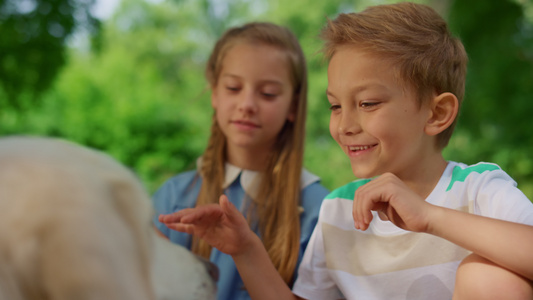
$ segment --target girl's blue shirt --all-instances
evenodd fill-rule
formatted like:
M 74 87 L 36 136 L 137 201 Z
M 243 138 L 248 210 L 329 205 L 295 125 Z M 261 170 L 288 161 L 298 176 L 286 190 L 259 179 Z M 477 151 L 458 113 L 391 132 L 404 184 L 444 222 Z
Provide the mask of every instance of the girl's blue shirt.
M 154 223 L 159 230 L 173 242 L 188 248 L 191 246 L 191 235 L 172 230 L 157 220 L 158 214 L 169 214 L 185 208 L 191 208 L 195 206 L 202 180 L 198 173 L 194 170 L 179 174 L 166 181 L 154 195 L 153 200 L 156 211 Z M 320 207 L 323 199 L 330 192 L 320 184 L 318 177 L 302 169 L 301 207 L 304 209 L 300 216 L 301 225 L 300 250 L 295 275 L 304 252 L 317 221 Z M 213 248 L 210 258 L 219 268 L 219 275 L 217 300 L 249 300 L 250 297 L 245 289 L 241 278 L 231 257 Z M 225 194 L 232 203 L 243 212 L 244 199 L 250 199 L 250 194 L 254 194 L 254 189 L 249 184 L 255 172 L 237 169 L 231 165 L 231 172 L 226 172 Z

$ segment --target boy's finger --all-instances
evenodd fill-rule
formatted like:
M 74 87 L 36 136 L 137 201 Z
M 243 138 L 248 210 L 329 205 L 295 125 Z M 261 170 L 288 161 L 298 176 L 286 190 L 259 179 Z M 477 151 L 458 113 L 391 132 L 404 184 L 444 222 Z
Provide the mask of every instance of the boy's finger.
M 354 225 L 356 229 L 360 229 L 361 230 L 363 229 L 362 206 L 362 201 L 363 201 L 360 196 L 356 194 L 354 197 L 352 216 L 354 220 Z

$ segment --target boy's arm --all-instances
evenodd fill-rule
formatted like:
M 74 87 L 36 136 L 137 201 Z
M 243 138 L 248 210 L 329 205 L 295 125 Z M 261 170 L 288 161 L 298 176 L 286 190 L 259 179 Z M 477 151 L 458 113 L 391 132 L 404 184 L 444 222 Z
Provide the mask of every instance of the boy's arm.
M 531 256 L 533 252 L 533 226 L 510 222 L 476 215 L 442 207 L 434 206 L 430 212 L 430 221 L 427 232 L 443 238 L 475 253 L 530 280 L 533 280 L 533 260 Z
M 402 181 L 392 174 L 385 174 L 359 188 L 355 194 L 353 212 L 355 227 L 362 230 L 366 230 L 372 218 L 371 210 L 377 211 L 380 217 L 385 220 L 389 220 L 399 227 L 407 230 L 432 234 L 443 238 L 483 257 L 528 279 L 533 281 L 533 261 L 530 256 L 533 251 L 533 226 L 499 220 L 458 211 L 430 204 L 407 187 Z
M 228 199 L 224 194 L 220 198 L 220 205 L 213 204 L 195 208 L 182 210 L 172 214 L 159 216 L 159 221 L 165 224 L 172 229 L 198 236 L 220 251 L 232 256 L 243 281 L 252 299 L 257 300 L 266 299 L 287 300 L 302 299 L 294 296 L 273 265 L 267 252 L 258 236 L 250 229 L 244 217 Z

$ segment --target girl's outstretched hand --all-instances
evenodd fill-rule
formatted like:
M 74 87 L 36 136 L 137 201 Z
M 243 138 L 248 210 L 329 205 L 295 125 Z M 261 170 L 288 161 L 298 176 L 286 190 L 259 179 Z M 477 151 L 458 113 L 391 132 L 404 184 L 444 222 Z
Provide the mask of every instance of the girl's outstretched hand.
M 219 204 L 210 204 L 193 208 L 184 209 L 172 214 L 164 215 L 159 215 L 159 221 L 163 223 L 169 228 L 174 230 L 191 234 L 203 239 L 212 246 L 216 248 L 220 251 L 229 255 L 235 255 L 245 250 L 247 245 L 252 239 L 255 234 L 250 228 L 246 220 L 240 211 L 229 201 L 225 195 L 220 195 Z
M 371 211 L 376 211 L 382 220 L 386 220 L 390 221 L 402 229 L 418 232 L 427 232 L 430 220 L 429 214 L 433 207 L 413 191 L 397 177 L 390 173 L 386 173 L 357 189 L 354 196 L 353 211 L 354 224 L 357 229 L 366 230 L 373 218 Z

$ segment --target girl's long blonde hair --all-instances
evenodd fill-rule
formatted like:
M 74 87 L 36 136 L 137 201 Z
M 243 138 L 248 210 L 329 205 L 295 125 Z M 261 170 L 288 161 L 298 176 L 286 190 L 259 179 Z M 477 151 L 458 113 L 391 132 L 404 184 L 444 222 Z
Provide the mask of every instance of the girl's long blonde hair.
M 296 114 L 293 122 L 286 121 L 280 133 L 260 182 L 258 195 L 250 207 L 248 218 L 250 225 L 258 224 L 261 238 L 275 267 L 288 284 L 292 284 L 299 253 L 300 242 L 300 219 L 298 207 L 300 203 L 300 180 L 302 169 L 307 99 L 307 72 L 304 54 L 296 37 L 289 29 L 270 23 L 255 22 L 227 30 L 214 47 L 206 67 L 206 77 L 211 87 L 216 86 L 221 71 L 223 59 L 230 48 L 239 43 L 247 43 L 262 44 L 275 47 L 286 53 L 288 60 L 294 92 L 293 104 Z M 197 206 L 212 203 L 218 203 L 219 196 L 223 193 L 223 184 L 225 175 L 226 149 L 226 139 L 216 121 L 215 115 L 213 115 L 210 138 L 202 159 L 202 164 L 199 172 L 203 181 L 197 201 Z M 205 257 L 209 257 L 212 248 L 203 240 L 193 237 L 192 251 Z M 253 220 L 252 215 L 257 217 Z

